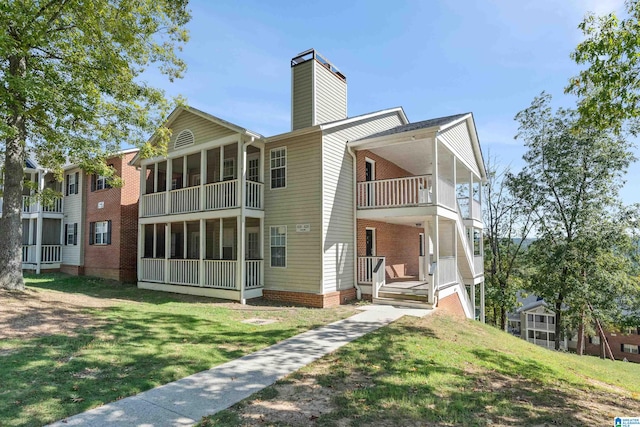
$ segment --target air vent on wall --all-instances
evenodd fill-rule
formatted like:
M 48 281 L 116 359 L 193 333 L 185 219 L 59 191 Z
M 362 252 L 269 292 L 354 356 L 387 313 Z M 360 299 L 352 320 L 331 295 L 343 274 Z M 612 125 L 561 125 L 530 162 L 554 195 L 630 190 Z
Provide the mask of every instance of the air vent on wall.
M 192 132 L 188 129 L 185 129 L 180 132 L 177 136 L 174 143 L 174 149 L 177 149 L 194 144 L 194 136 Z

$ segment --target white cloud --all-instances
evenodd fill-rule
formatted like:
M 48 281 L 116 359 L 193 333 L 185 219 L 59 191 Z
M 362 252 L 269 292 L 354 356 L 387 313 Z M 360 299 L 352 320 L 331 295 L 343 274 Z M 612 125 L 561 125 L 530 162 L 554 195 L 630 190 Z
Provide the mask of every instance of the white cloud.
M 621 13 L 624 11 L 624 0 L 572 0 L 570 3 L 577 9 L 582 11 L 583 15 L 585 15 L 590 12 L 599 15 L 605 15 L 612 12 Z

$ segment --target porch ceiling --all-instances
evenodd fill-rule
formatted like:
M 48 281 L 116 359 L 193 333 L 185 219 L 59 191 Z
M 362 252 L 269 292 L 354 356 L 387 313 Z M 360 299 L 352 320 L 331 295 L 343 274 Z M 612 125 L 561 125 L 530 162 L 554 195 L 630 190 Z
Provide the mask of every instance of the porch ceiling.
M 433 144 L 431 139 L 421 139 L 402 143 L 389 145 L 368 149 L 372 152 L 392 162 L 415 175 L 424 175 L 432 173 L 432 148 Z

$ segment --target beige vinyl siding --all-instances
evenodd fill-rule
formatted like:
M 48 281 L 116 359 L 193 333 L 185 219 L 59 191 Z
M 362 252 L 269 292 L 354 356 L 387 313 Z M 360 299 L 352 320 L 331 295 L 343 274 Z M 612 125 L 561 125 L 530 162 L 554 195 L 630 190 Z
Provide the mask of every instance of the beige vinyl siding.
M 314 85 L 313 76 L 313 65 L 316 61 L 307 61 L 292 68 L 292 130 L 308 127 L 314 125 L 313 98 Z
M 353 161 L 347 150 L 346 143 L 403 124 L 398 114 L 395 112 L 364 121 L 350 124 L 332 129 L 325 133 L 323 145 L 323 226 L 322 245 L 324 254 L 323 259 L 323 289 L 324 293 L 354 287 L 354 267 L 353 262 L 354 252 L 353 231 L 355 227 L 353 215 Z
M 321 209 L 322 203 L 322 162 L 321 133 L 318 131 L 295 138 L 291 138 L 266 144 L 265 151 L 265 214 L 264 223 L 265 289 L 312 293 L 321 293 L 322 269 L 322 251 L 321 247 L 322 225 Z M 270 234 L 270 226 L 287 226 L 286 268 L 271 267 Z M 270 150 L 287 146 L 286 188 L 270 189 Z M 296 224 L 310 224 L 310 232 L 296 232 Z
M 474 152 L 472 142 L 470 138 L 470 132 L 468 128 L 467 122 L 466 120 L 446 130 L 437 137 L 446 144 L 453 152 L 475 175 L 479 177 L 480 173 Z
M 172 135 L 168 147 L 169 152 L 174 151 L 174 143 L 176 138 L 183 129 L 190 129 L 194 136 L 194 145 L 205 143 L 231 135 L 237 134 L 237 132 L 187 111 L 182 111 L 171 125 Z M 192 147 L 188 145 L 186 148 Z
M 74 222 L 78 224 L 77 245 L 65 245 L 66 239 L 66 235 L 64 235 L 62 243 L 62 264 L 78 266 L 83 264 L 82 259 L 82 247 L 84 232 L 84 226 L 83 198 L 85 181 L 83 172 L 78 168 L 65 171 L 65 175 L 73 175 L 77 172 L 79 172 L 78 194 L 73 194 L 63 197 L 64 218 L 62 226 L 64 231 L 65 225 L 73 226 Z M 63 194 L 65 194 L 66 189 L 63 187 Z M 63 180 L 63 186 L 65 185 Z
M 311 61 L 315 64 L 316 74 L 316 101 L 315 124 L 321 124 L 343 119 L 347 118 L 347 109 L 346 105 L 347 87 L 346 82 L 342 80 L 320 63 L 316 61 Z

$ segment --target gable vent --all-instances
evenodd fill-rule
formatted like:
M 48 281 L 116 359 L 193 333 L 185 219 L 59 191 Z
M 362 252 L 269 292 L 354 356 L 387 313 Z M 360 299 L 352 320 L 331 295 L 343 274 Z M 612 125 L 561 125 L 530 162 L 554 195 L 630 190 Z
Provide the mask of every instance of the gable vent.
M 185 129 L 180 132 L 177 136 L 174 143 L 174 149 L 177 149 L 194 144 L 194 136 L 192 132 L 188 129 Z

